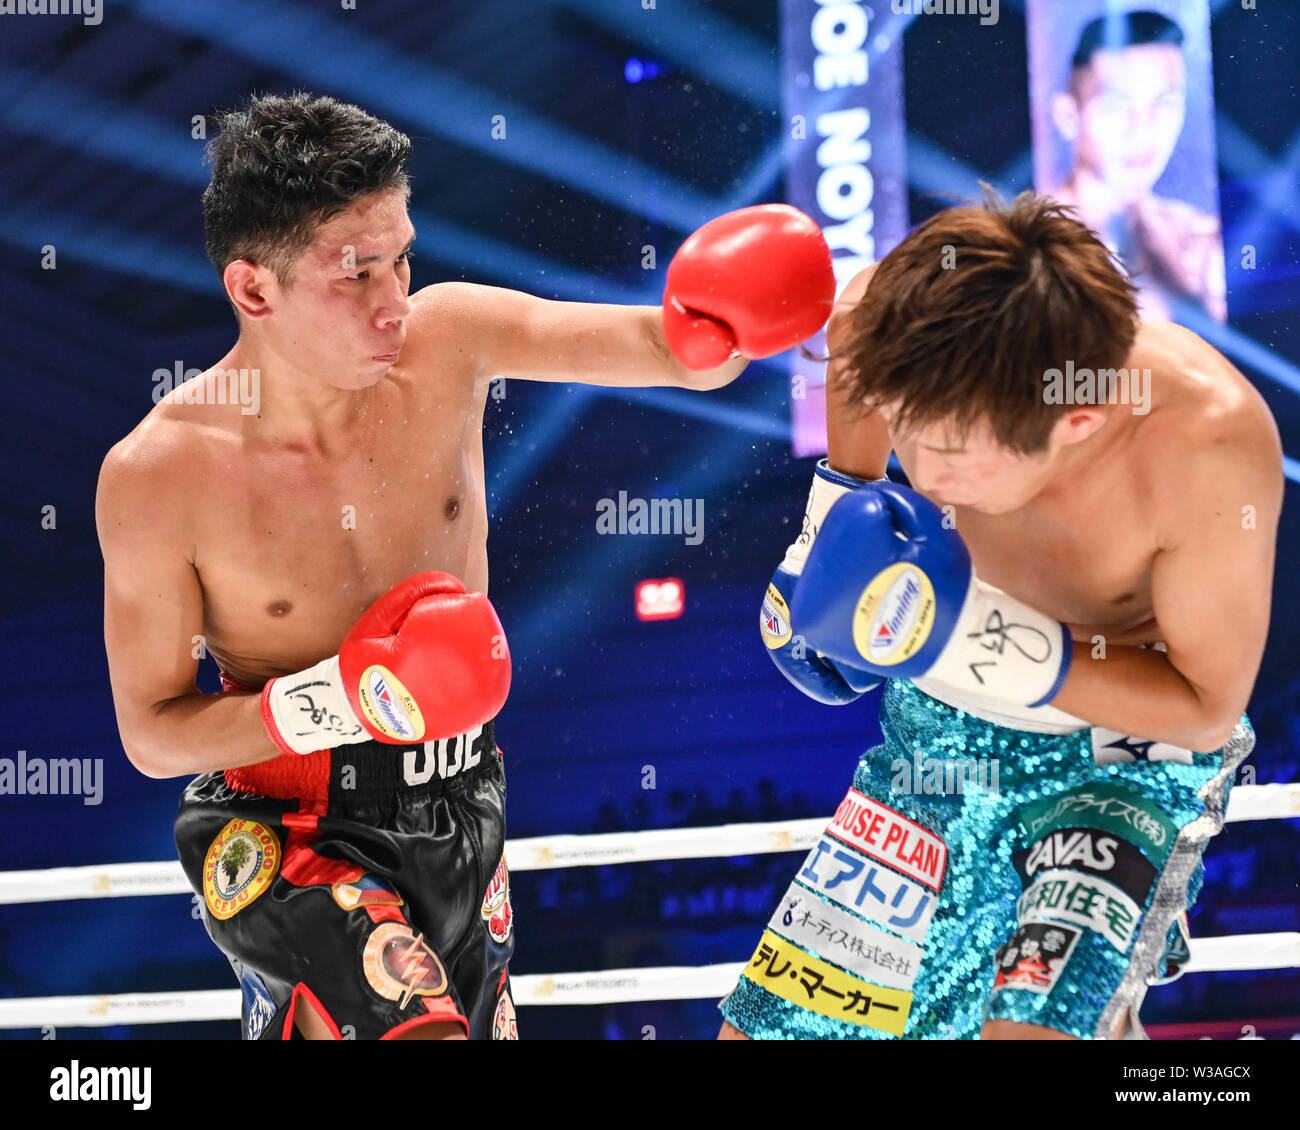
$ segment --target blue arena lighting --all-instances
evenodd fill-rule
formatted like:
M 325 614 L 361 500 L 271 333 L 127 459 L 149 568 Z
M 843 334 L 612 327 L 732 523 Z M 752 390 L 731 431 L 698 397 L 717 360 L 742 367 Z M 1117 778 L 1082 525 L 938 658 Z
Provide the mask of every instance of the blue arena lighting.
M 611 3 L 607 0 L 552 0 L 555 5 L 567 9 L 634 42 L 652 41 L 656 54 L 706 78 L 710 84 L 763 109 L 779 112 L 781 100 L 777 62 L 766 45 L 750 32 L 711 11 L 707 3 L 673 0 L 674 19 L 647 19 L 647 12 L 637 3 Z M 646 78 L 659 73 L 657 64 L 647 64 Z M 700 50 L 706 42 L 708 50 Z
M 982 174 L 914 132 L 908 132 L 907 139 L 907 168 L 909 184 L 923 192 L 957 198 L 943 200 L 943 206 L 951 206 L 966 200 L 980 200 L 982 193 L 978 182 L 989 179 L 988 174 Z M 994 182 L 993 187 L 1004 196 L 1009 195 L 1005 185 Z M 1008 171 L 1017 172 L 1019 167 L 1014 163 L 1008 167 Z
M 1285 216 L 1294 218 L 1300 210 L 1300 197 L 1297 193 L 1297 181 L 1300 177 L 1300 130 L 1290 138 L 1283 154 L 1273 162 L 1269 173 L 1261 182 L 1255 206 L 1237 235 L 1241 245 L 1257 245 L 1276 223 L 1275 217 Z
M 656 537 L 632 538 L 596 538 L 589 551 L 581 555 L 569 570 L 561 571 L 548 585 L 538 584 L 522 612 L 511 621 L 511 649 L 521 655 L 544 646 L 548 663 L 558 666 L 589 637 L 581 629 L 582 619 L 604 604 L 627 601 L 626 590 L 608 586 L 610 577 L 622 574 L 632 578 L 656 567 L 663 554 L 663 543 Z M 662 467 L 662 477 L 674 484 L 682 497 L 724 497 L 733 491 L 736 482 L 753 473 L 753 436 L 743 431 L 720 431 L 706 466 L 686 452 L 680 465 Z M 590 602 L 577 607 L 568 594 L 575 592 L 590 593 Z
M 1236 360 L 1273 380 L 1293 393 L 1300 393 L 1300 369 L 1276 352 L 1267 348 L 1231 326 L 1222 325 L 1205 315 L 1200 308 L 1187 303 L 1180 303 L 1175 310 L 1177 321 L 1202 337 L 1225 355 Z
M 124 104 L 99 96 L 89 101 L 83 90 L 67 86 L 41 72 L 5 63 L 5 93 L 0 103 L 0 121 L 7 127 L 51 143 L 59 144 L 172 179 L 205 187 L 209 174 L 203 162 L 203 141 L 191 140 L 188 131 L 178 131 L 172 121 L 163 121 Z
M 567 384 L 548 386 L 539 393 L 545 398 L 544 408 L 531 410 L 523 430 L 516 433 L 517 447 L 488 474 L 488 507 L 494 520 L 511 508 L 518 492 L 528 488 L 537 480 L 539 467 L 562 440 L 572 440 L 573 431 L 597 389 L 593 386 Z
M 624 71 L 625 77 L 628 83 L 633 84 L 639 83 L 646 74 L 646 70 L 642 61 L 636 58 L 629 58 L 625 65 Z
M 268 7 L 250 0 L 189 0 L 181 6 L 169 0 L 124 0 L 124 5 L 161 24 L 220 45 L 247 58 L 362 103 L 373 112 L 406 120 L 429 132 L 553 180 L 682 231 L 691 231 L 724 210 L 716 199 L 634 157 L 614 152 L 581 132 L 563 127 L 498 91 L 485 90 L 389 46 L 384 41 L 301 6 Z M 510 144 L 495 140 L 486 124 L 494 114 L 508 122 Z M 638 191 L 641 185 L 657 185 L 658 191 L 648 194 Z
M 202 293 L 219 294 L 219 280 L 209 261 L 201 255 L 182 250 L 166 240 L 112 230 L 104 225 L 90 226 L 68 211 L 49 212 L 10 202 L 0 196 L 0 240 L 29 253 L 32 247 L 48 243 L 65 249 L 69 259 L 80 259 L 114 271 Z
M 202 159 L 203 143 L 176 131 L 169 123 L 102 96 L 92 103 L 94 114 L 87 114 L 85 99 L 58 81 L 28 69 L 10 67 L 7 76 L 22 93 L 4 101 L 0 119 L 7 128 L 47 141 L 54 141 L 144 172 L 203 189 L 210 174 Z M 636 304 L 659 301 L 637 290 L 621 287 L 604 277 L 577 270 L 518 245 L 485 237 L 413 208 L 410 215 L 419 233 L 419 245 L 441 258 L 497 280 L 555 297 Z M 111 234 L 76 222 L 78 255 L 112 269 L 205 291 L 217 288 L 216 275 L 203 259 L 152 246 L 147 238 L 123 232 Z M 26 248 L 31 235 L 11 214 L 0 225 L 0 239 Z M 67 217 L 50 217 L 43 230 L 69 230 Z M 158 259 L 177 258 L 172 265 Z

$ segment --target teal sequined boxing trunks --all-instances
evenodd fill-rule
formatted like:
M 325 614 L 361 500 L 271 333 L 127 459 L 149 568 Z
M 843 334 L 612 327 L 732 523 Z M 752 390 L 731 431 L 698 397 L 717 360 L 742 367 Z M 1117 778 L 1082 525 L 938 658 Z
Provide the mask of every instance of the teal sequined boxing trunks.
M 931 697 L 907 679 L 889 681 L 880 708 L 884 742 L 861 757 L 849 792 L 783 896 L 737 986 L 719 1005 L 727 1021 L 750 1038 L 977 1039 L 986 1020 L 1001 1019 L 1045 1026 L 1081 1038 L 1108 1038 L 1128 1008 L 1133 1022 L 1148 985 L 1172 978 L 1186 959 L 1185 913 L 1201 890 L 1204 844 L 1221 829 L 1234 772 L 1254 746 L 1254 734 L 1244 716 L 1222 749 L 1201 754 L 1088 726 L 1068 733 L 1039 733 L 1000 725 Z

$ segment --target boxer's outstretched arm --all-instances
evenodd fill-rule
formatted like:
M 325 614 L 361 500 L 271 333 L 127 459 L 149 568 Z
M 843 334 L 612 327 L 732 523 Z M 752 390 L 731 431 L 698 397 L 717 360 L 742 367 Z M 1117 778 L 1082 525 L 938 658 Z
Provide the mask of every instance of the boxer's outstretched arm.
M 878 264 L 874 264 L 855 276 L 837 299 L 827 327 L 827 346 L 832 358 L 828 365 L 825 391 L 829 466 L 833 469 L 860 479 L 870 480 L 885 478 L 892 444 L 887 425 L 879 414 L 867 407 L 850 401 L 844 379 L 845 361 L 839 355 L 843 349 L 853 310 L 866 292 Z
M 105 640 L 119 733 L 128 759 L 145 775 L 159 779 L 257 763 L 279 754 L 262 721 L 258 694 L 203 695 L 196 690 L 195 638 L 202 632 L 202 595 L 186 519 L 190 509 L 180 496 L 187 479 L 168 470 L 165 461 L 142 451 L 130 437 L 110 451 L 101 470 L 96 501 L 96 522 L 105 565 Z
M 1249 389 L 1239 410 L 1207 425 L 1206 434 L 1180 437 L 1195 453 L 1187 474 L 1160 484 L 1161 546 L 1152 565 L 1153 610 L 1168 652 L 1126 647 L 1106 647 L 1104 659 L 1093 657 L 1095 645 L 1076 641 L 1069 677 L 1051 704 L 1091 723 L 1205 752 L 1222 746 L 1246 707 L 1260 666 L 1268 632 L 1277 527 L 1284 485 L 1281 448 L 1276 426 L 1261 397 Z
M 427 286 L 412 296 L 408 332 L 433 359 L 449 350 L 473 352 L 482 378 L 500 377 L 630 387 L 673 386 L 700 390 L 718 388 L 735 379 L 748 363 L 742 357 L 705 372 L 692 372 L 674 359 L 665 342 L 660 307 L 552 301 L 508 289 L 458 282 Z

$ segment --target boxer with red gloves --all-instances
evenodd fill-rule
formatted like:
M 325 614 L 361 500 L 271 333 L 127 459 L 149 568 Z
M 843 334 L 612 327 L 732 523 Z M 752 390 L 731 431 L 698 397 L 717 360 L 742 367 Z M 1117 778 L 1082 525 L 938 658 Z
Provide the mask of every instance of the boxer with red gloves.
M 250 1038 L 290 1038 L 295 1024 L 323 1027 L 335 1038 L 382 1038 L 442 1023 L 472 1035 L 496 1030 L 498 1011 L 510 1008 L 505 972 L 512 941 L 504 858 L 504 783 L 491 723 L 508 694 L 512 669 L 504 631 L 489 600 L 446 573 L 422 573 L 398 583 L 362 614 L 334 655 L 296 674 L 269 678 L 259 695 L 266 734 L 283 753 L 269 761 L 199 776 L 184 793 L 175 829 L 182 866 L 204 898 L 208 933 L 228 957 L 244 989 L 245 1034 Z M 472 891 L 501 889 L 505 915 L 483 915 Z M 224 677 L 227 691 L 243 689 Z
M 814 224 L 791 208 L 764 205 L 719 218 L 688 239 L 670 266 L 663 307 L 556 302 L 501 288 L 446 282 L 410 294 L 409 139 L 355 107 L 301 94 L 262 97 L 221 119 L 204 206 L 208 251 L 239 323 L 238 341 L 213 368 L 164 398 L 103 463 L 96 516 L 105 563 L 105 634 L 115 707 L 126 756 L 149 777 L 192 776 L 174 826 L 180 855 L 207 929 L 242 981 L 244 1038 L 516 1038 L 507 966 L 515 936 L 505 859 L 504 771 L 492 724 L 509 688 L 509 649 L 487 596 L 487 521 L 482 424 L 490 384 L 498 378 L 711 390 L 736 378 L 749 358 L 788 349 L 822 328 L 834 288 L 829 252 Z M 234 369 L 259 373 L 259 405 L 204 396 L 210 377 Z M 204 652 L 216 659 L 226 694 L 199 694 L 195 675 Z

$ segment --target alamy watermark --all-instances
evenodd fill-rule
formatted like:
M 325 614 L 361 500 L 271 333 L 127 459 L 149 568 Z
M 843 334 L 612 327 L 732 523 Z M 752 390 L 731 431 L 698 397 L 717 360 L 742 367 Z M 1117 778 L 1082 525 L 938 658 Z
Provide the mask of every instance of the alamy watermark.
M 617 499 L 603 498 L 597 501 L 596 533 L 604 535 L 614 534 L 649 535 L 665 534 L 684 537 L 685 543 L 693 546 L 701 543 L 703 536 L 703 499 L 658 498 L 646 499 L 628 496 L 627 491 L 619 491 Z
M 151 1106 L 151 1067 L 122 1067 L 82 1065 L 74 1058 L 67 1067 L 61 1066 L 51 1069 L 49 1095 L 50 1101 L 130 1102 L 134 1110 L 148 1110 Z
M 154 386 L 152 397 L 155 405 L 176 392 L 175 400 L 189 405 L 239 404 L 242 415 L 256 415 L 260 409 L 260 369 L 213 368 L 208 370 L 186 369 L 178 359 L 172 369 L 158 368 L 153 373 Z
M 102 801 L 103 760 L 98 758 L 28 758 L 26 750 L 19 750 L 16 758 L 0 758 L 0 796 L 61 795 L 82 795 L 84 805 L 98 806 Z
M 999 0 L 891 0 L 890 9 L 896 15 L 979 15 L 981 25 L 995 25 L 999 18 Z
M 102 20 L 102 7 L 101 0 L 0 0 L 0 15 L 44 15 L 63 16 L 74 15 L 83 17 L 83 23 L 90 26 L 98 26 Z
M 1075 366 L 1073 360 L 1067 361 L 1065 369 L 1051 368 L 1042 374 L 1044 402 L 1049 405 L 1081 405 L 1122 404 L 1131 405 L 1133 415 L 1146 415 L 1150 410 L 1151 369 L 1093 369 Z
M 978 796 L 986 801 L 999 794 L 999 761 L 995 758 L 969 758 L 923 757 L 920 750 L 914 750 L 911 760 L 900 757 L 891 761 L 890 768 L 894 775 L 891 781 L 891 791 L 914 795 L 945 795 L 966 794 Z

